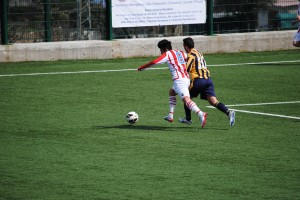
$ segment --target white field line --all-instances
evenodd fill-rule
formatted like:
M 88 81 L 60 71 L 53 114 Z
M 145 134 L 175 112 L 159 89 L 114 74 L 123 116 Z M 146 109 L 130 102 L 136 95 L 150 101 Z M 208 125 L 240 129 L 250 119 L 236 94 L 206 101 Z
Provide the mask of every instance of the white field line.
M 289 102 L 277 102 L 263 103 L 247 104 L 240 104 L 230 105 L 226 105 L 226 106 L 230 107 L 234 107 L 249 106 L 256 106 L 271 105 L 286 104 L 291 104 L 300 103 L 300 101 L 291 101 Z M 212 106 L 207 106 L 207 107 L 211 108 L 215 108 Z
M 40 73 L 36 73 L 20 74 L 12 74 L 0 75 L 0 77 L 6 77 L 23 76 L 31 76 L 48 75 L 53 75 L 70 74 L 76 74 L 93 73 L 98 73 L 113 72 L 130 71 L 136 71 L 136 69 L 119 69 L 117 70 L 102 70 L 86 71 L 82 71 L 66 72 L 56 72 Z
M 275 114 L 259 112 L 250 111 L 244 110 L 235 109 L 231 109 L 229 110 L 233 110 L 237 112 L 247 113 L 261 115 L 276 117 L 285 118 L 293 119 L 297 119 L 300 120 L 300 117 L 290 116 Z M 229 107 L 236 107 L 241 106 L 239 107 L 248 106 L 257 106 L 270 105 L 287 104 L 291 104 L 300 103 L 300 101 L 293 101 L 289 102 L 282 102 L 264 103 L 246 104 L 226 105 Z M 216 108 L 212 106 L 207 106 L 205 107 L 212 108 Z
M 300 60 L 294 60 L 290 61 L 278 61 L 262 62 L 246 63 L 229 64 L 225 64 L 211 65 L 209 66 L 230 66 L 245 65 L 256 65 L 271 64 L 286 63 L 291 63 L 300 62 Z
M 35 73 L 17 74 L 6 74 L 0 75 L 0 77 L 7 77 L 26 76 L 34 76 L 49 75 L 53 75 L 72 74 L 76 74 L 95 73 L 102 73 L 113 72 L 132 71 L 136 71 L 136 69 L 118 69 L 114 70 L 102 70 L 84 71 L 65 72 L 57 72 L 39 73 Z M 246 63 L 227 64 L 209 65 L 209 67 L 228 66 L 248 65 L 254 65 L 269 64 L 288 63 L 293 63 L 300 62 L 300 60 L 293 60 L 291 61 L 283 61 L 265 62 Z M 145 70 L 156 70 L 169 69 L 166 67 L 154 67 L 156 68 L 151 68 Z
M 300 117 L 289 116 L 274 114 L 260 112 L 256 112 L 244 110 L 230 109 L 238 112 L 246 113 L 250 113 L 253 114 L 262 115 L 275 117 L 286 118 L 292 119 L 296 119 L 300 120 Z

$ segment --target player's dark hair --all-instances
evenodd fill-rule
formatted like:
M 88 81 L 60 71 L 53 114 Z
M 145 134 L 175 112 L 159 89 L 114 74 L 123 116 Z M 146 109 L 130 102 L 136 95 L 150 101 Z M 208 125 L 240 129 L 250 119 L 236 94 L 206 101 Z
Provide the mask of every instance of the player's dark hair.
M 191 49 L 194 48 L 194 42 L 192 38 L 188 37 L 188 38 L 183 39 L 183 43 L 185 47 L 186 46 Z
M 167 50 L 172 50 L 172 47 L 171 42 L 165 39 L 160 41 L 159 40 L 158 47 L 159 48 L 164 50 L 169 49 Z

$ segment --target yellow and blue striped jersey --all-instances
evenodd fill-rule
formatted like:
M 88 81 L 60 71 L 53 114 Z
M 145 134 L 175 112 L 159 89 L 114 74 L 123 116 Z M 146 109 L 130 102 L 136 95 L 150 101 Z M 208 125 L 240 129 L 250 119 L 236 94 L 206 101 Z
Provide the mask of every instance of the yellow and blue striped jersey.
M 202 53 L 201 53 L 197 50 L 194 47 L 189 54 L 188 52 L 187 66 L 187 70 L 190 74 L 190 77 L 192 80 L 196 78 L 208 79 L 210 77 L 210 73 L 206 65 L 206 63 Z

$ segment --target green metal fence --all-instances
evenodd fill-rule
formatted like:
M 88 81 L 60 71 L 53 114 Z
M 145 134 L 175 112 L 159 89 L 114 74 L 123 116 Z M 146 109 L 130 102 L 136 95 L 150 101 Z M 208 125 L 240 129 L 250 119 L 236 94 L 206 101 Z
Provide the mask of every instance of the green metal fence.
M 297 24 L 291 23 L 297 18 L 297 10 L 299 2 L 298 0 L 216 0 L 214 8 L 214 27 L 215 33 L 223 33 L 242 32 L 265 31 L 281 30 L 292 29 L 297 29 Z
M 106 10 L 104 1 L 98 0 L 22 0 L 11 0 L 7 5 L 8 35 L 9 43 L 22 42 L 31 42 L 54 41 L 90 40 L 93 39 L 100 40 L 105 39 Z
M 110 0 L 1 0 L 1 44 L 12 43 L 54 41 L 95 40 L 150 37 L 173 36 L 216 34 L 240 32 L 270 31 L 277 30 L 297 29 L 297 24 L 291 24 L 296 17 L 298 0 L 207 0 L 208 10 L 208 17 L 207 24 L 199 24 L 146 27 L 122 28 L 111 29 L 109 21 L 109 10 Z

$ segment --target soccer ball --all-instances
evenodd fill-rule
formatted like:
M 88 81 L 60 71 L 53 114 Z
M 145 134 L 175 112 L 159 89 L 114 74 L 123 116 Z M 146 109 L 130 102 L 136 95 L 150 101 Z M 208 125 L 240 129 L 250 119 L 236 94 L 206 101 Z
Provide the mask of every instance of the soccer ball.
M 127 112 L 126 118 L 127 122 L 131 124 L 133 124 L 137 122 L 139 118 L 137 113 L 133 111 L 132 111 L 128 113 Z

